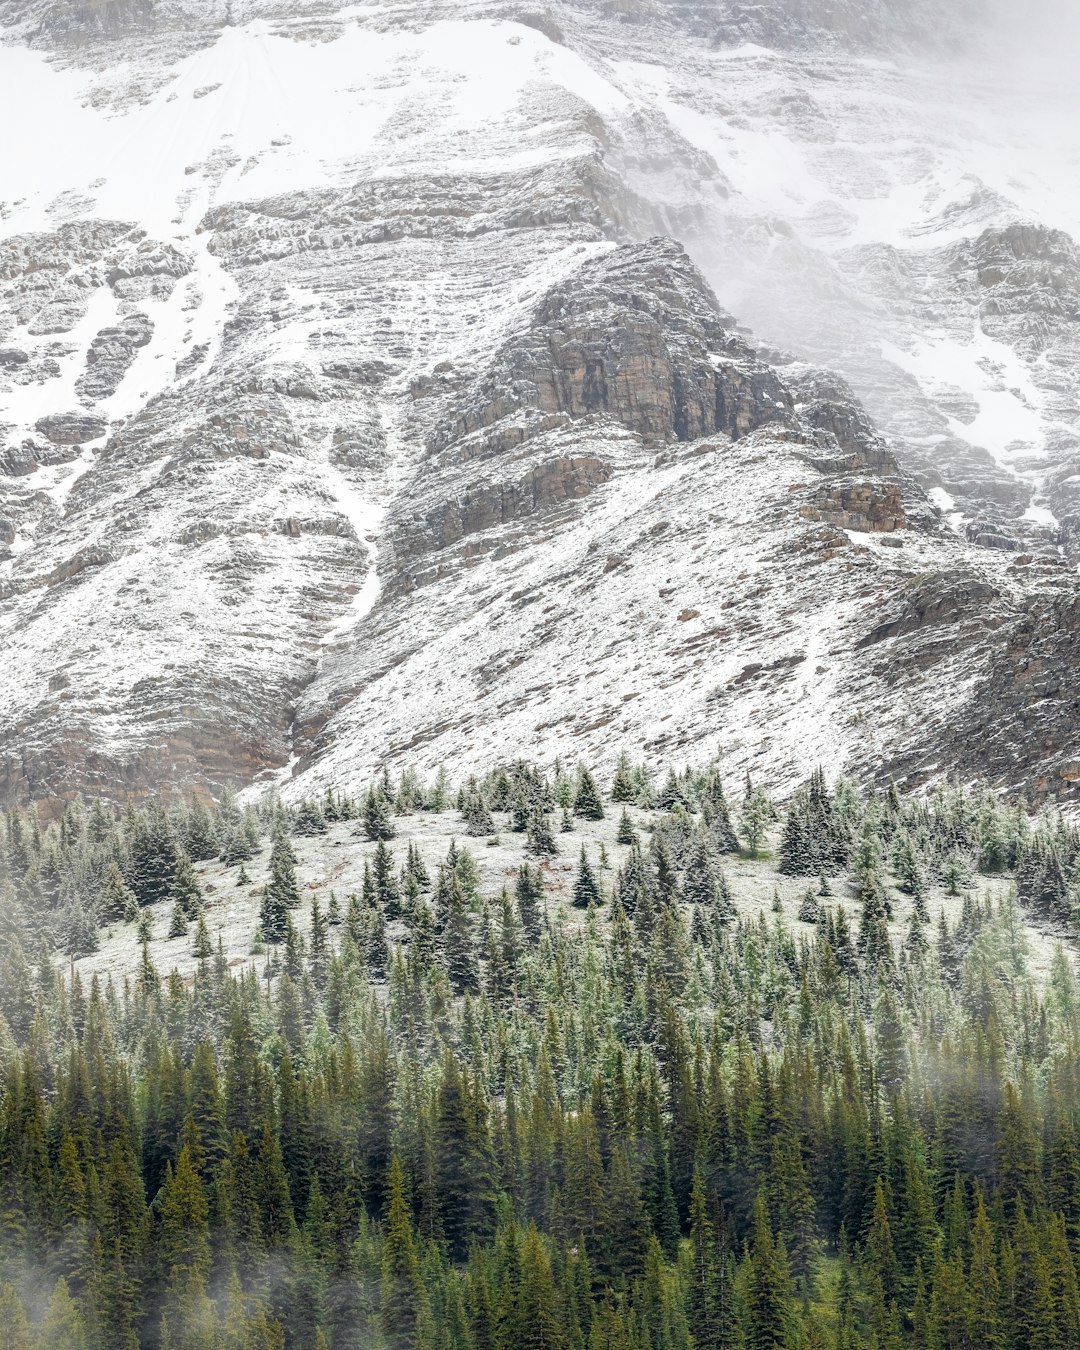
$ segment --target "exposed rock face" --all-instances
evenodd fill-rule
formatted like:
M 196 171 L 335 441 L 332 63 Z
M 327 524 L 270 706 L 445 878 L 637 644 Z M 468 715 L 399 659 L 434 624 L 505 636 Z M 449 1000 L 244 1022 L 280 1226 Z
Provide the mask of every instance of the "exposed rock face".
M 640 435 L 645 446 L 657 447 L 675 440 L 693 440 L 721 431 L 735 439 L 784 416 L 792 403 L 777 378 L 734 333 L 731 317 L 723 315 L 701 276 L 675 241 L 659 239 L 603 256 L 585 265 L 570 281 L 553 289 L 539 304 L 526 331 L 508 341 L 493 370 L 472 392 L 470 404 L 434 437 L 436 449 L 524 408 L 569 416 L 608 415 Z
M 120 38 L 134 31 L 144 30 L 152 25 L 156 6 L 153 0 L 69 0 L 62 4 L 51 3 L 44 10 L 41 21 L 55 35 L 65 40 L 79 43 L 109 38 Z
M 690 760 L 718 752 L 736 775 L 769 735 L 769 770 L 780 789 L 814 764 L 916 780 L 961 768 L 1068 794 L 1069 572 L 1046 551 L 1080 549 L 1077 255 L 1073 242 L 984 182 L 956 182 L 948 145 L 890 159 L 887 145 L 926 125 L 928 93 L 906 69 L 851 54 L 922 42 L 939 5 L 802 0 L 754 5 L 638 0 L 559 8 L 422 0 L 388 11 L 273 0 L 0 1 L 5 35 L 59 55 L 24 93 L 60 91 L 94 162 L 77 182 L 0 183 L 0 300 L 0 798 L 67 798 L 81 789 L 135 797 L 160 784 L 242 784 L 287 773 L 292 791 L 360 777 L 379 764 L 495 763 L 516 752 L 611 759 L 622 743 Z M 123 218 L 134 192 L 121 148 L 154 146 L 144 218 Z M 979 698 L 998 699 L 1004 725 L 996 742 L 981 731 Z M 1041 694 L 1019 655 L 1026 642 L 1054 678 Z M 724 307 L 809 361 L 755 344 Z M 275 82 L 297 97 L 259 112 L 249 102 Z M 756 173 L 764 145 L 784 168 Z
M 907 523 L 901 487 L 898 483 L 880 485 L 870 481 L 846 485 L 829 485 L 819 488 L 810 503 L 803 507 L 803 513 L 809 520 L 826 522 L 843 528 L 888 533 L 906 528 Z
M 137 312 L 130 315 L 119 325 L 102 329 L 93 340 L 86 356 L 87 370 L 76 383 L 76 393 L 91 404 L 115 393 L 134 360 L 138 349 L 149 344 L 153 334 L 153 323 L 145 314 Z
M 960 572 L 942 572 L 922 581 L 904 597 L 899 614 L 873 629 L 863 641 L 871 649 L 882 643 L 888 654 L 876 668 L 884 673 L 887 664 L 895 671 L 897 694 L 913 680 L 924 687 L 931 672 L 949 669 L 981 672 L 945 717 L 927 701 L 927 723 L 919 729 L 910 752 L 899 754 L 894 767 L 897 775 L 918 783 L 954 764 L 959 773 L 987 778 L 997 786 L 1041 800 L 1075 801 L 1079 778 L 1076 734 L 1078 695 L 1071 673 L 1077 658 L 1080 624 L 1075 585 L 1059 559 L 1034 560 L 1027 554 L 983 581 Z
M 984 618 L 1000 597 L 1000 590 L 990 583 L 979 578 L 951 573 L 941 573 L 921 582 L 904 598 L 902 610 L 898 616 L 881 624 L 870 632 L 860 645 L 873 645 L 888 639 L 938 626 L 957 624 L 960 620 Z
M 99 439 L 105 434 L 107 423 L 105 419 L 83 412 L 56 413 L 40 419 L 35 425 L 36 430 L 55 445 L 71 446 Z
M 976 765 L 978 773 L 988 769 L 994 780 L 1041 797 L 1073 799 L 1080 779 L 1080 752 L 1076 730 L 1080 713 L 1080 697 L 1075 676 L 1080 652 L 1080 600 L 1068 578 L 1061 576 L 1059 595 L 1031 598 L 1008 631 L 1006 642 L 993 653 L 987 677 L 976 686 L 957 731 L 956 749 L 969 767 Z
M 984 313 L 1016 312 L 1033 316 L 1048 312 L 1072 319 L 1080 317 L 1080 252 L 1071 237 L 1064 232 L 1030 222 L 1014 222 L 1002 228 L 987 229 L 957 256 L 957 269 L 972 267 L 980 287 L 991 293 L 984 303 Z

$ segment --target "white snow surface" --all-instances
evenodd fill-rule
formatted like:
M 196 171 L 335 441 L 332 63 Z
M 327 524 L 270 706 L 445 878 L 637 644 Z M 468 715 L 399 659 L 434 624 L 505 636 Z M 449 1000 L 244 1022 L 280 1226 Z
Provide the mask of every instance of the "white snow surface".
M 1071 303 L 1080 275 L 1067 235 L 1080 233 L 1080 139 L 1072 78 L 1002 59 L 997 66 L 710 45 L 647 4 L 634 24 L 567 2 L 539 28 L 531 11 L 439 0 L 394 6 L 237 3 L 231 25 L 215 7 L 178 0 L 159 9 L 189 26 L 89 50 L 31 51 L 18 28 L 0 29 L 0 115 L 21 133 L 0 146 L 0 246 L 17 259 L 0 281 L 0 346 L 27 359 L 0 369 L 0 455 L 32 448 L 38 460 L 0 478 L 0 726 L 30 728 L 0 782 L 17 787 L 58 738 L 70 758 L 99 752 L 106 767 L 131 760 L 169 777 L 226 776 L 226 760 L 319 784 L 366 772 L 388 751 L 426 763 L 503 759 L 509 744 L 547 757 L 577 747 L 603 759 L 624 739 L 664 756 L 704 745 L 741 763 L 771 749 L 781 778 L 879 753 L 860 720 L 881 692 L 853 653 L 885 603 L 917 573 L 961 564 L 1022 592 L 1002 557 L 971 557 L 962 533 L 973 520 L 1039 543 L 1069 534 L 1071 458 L 1080 446 L 1080 344 Z M 953 530 L 905 536 L 895 551 L 850 529 L 805 554 L 807 468 L 792 449 L 753 443 L 659 465 L 619 428 L 584 426 L 552 434 L 552 456 L 599 455 L 615 470 L 593 497 L 537 522 L 531 539 L 507 526 L 437 559 L 438 577 L 411 595 L 394 554 L 430 462 L 430 436 L 548 288 L 618 242 L 663 230 L 682 239 L 727 307 L 767 342 L 846 375 Z M 78 393 L 94 337 L 139 313 L 153 328 L 112 392 L 89 406 Z M 54 454 L 34 428 L 42 416 L 81 410 L 106 418 L 106 435 Z M 510 481 L 511 458 L 462 464 L 453 507 Z M 942 720 L 970 688 L 970 672 L 934 670 Z M 207 707 L 221 708 L 221 744 L 202 744 L 190 728 Z M 121 222 L 106 241 L 56 242 L 89 222 Z M 901 698 L 878 730 L 883 744 L 910 714 Z

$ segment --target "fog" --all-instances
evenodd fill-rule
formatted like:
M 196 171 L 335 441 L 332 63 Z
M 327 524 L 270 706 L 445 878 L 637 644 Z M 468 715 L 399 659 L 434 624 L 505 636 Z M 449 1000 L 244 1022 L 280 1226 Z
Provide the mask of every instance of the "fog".
M 1047 542 L 1060 543 L 1062 521 L 1080 518 L 1071 485 L 1080 473 L 1080 400 L 1072 372 L 1080 367 L 1080 263 L 1064 235 L 1080 239 L 1080 3 L 1038 0 L 1031 4 L 976 0 L 982 15 L 956 42 L 959 2 L 927 40 L 868 50 L 834 45 L 827 64 L 815 52 L 790 51 L 725 65 L 725 98 L 741 115 L 718 126 L 711 150 L 735 191 L 690 245 L 724 304 L 765 343 L 845 375 L 903 461 L 922 481 L 958 499 L 961 520 L 1005 522 L 1022 533 L 1043 526 Z
M 983 38 L 983 51 L 993 57 L 1012 59 L 1039 67 L 1063 70 L 1080 54 L 1080 10 L 1073 0 L 1015 0 L 1014 4 L 1002 0 L 992 0 Z

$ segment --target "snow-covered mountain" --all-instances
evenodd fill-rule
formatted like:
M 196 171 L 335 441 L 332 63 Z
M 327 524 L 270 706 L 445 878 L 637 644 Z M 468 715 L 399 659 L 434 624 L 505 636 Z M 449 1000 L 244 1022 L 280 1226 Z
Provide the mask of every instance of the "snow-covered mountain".
M 1019 32 L 985 4 L 866 3 L 615 0 L 599 4 L 276 4 L 263 0 L 0 0 L 0 532 L 0 795 L 10 799 L 138 792 L 155 783 L 350 782 L 387 758 L 423 766 L 583 752 L 600 761 L 637 742 L 659 759 L 722 752 L 734 771 L 771 736 L 760 770 L 780 785 L 814 762 L 913 778 L 954 771 L 1061 797 L 1080 774 L 1073 749 L 1080 415 L 1080 155 L 1067 31 L 1049 43 L 1036 10 Z

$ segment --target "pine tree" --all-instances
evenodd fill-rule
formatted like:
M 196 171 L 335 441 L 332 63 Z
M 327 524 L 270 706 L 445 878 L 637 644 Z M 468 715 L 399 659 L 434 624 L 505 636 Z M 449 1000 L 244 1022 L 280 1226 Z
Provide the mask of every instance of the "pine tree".
M 520 1288 L 511 1317 L 510 1343 L 517 1350 L 566 1350 L 566 1338 L 561 1318 L 550 1259 L 536 1227 L 530 1224 L 522 1244 Z
M 542 808 L 538 806 L 533 808 L 528 817 L 526 851 L 536 857 L 542 858 L 556 855 L 559 851 L 547 817 Z
M 472 924 L 461 887 L 456 875 L 450 874 L 446 922 L 442 940 L 442 945 L 447 973 L 453 988 L 457 993 L 476 992 L 480 986 Z
M 114 861 L 109 863 L 106 870 L 105 883 L 101 893 L 99 909 L 102 920 L 106 922 L 121 921 L 131 921 L 136 917 L 138 905 L 135 894 L 127 884 L 119 865 Z
M 599 885 L 587 857 L 584 844 L 581 849 L 578 874 L 573 893 L 572 902 L 575 907 L 585 909 L 602 904 L 602 896 Z
M 367 838 L 372 841 L 388 841 L 395 837 L 395 829 L 391 819 L 389 802 L 373 785 L 369 790 L 365 798 L 363 812 L 364 831 Z
M 697 1350 L 724 1350 L 729 1341 L 728 1311 L 721 1284 L 721 1275 L 718 1265 L 718 1251 L 713 1226 L 709 1218 L 700 1167 L 695 1167 L 690 1207 L 690 1268 L 688 1281 L 687 1322 Z
M 196 930 L 192 951 L 194 956 L 201 961 L 209 960 L 213 953 L 213 948 L 204 915 L 200 914 Z
M 327 820 L 321 805 L 317 802 L 309 799 L 303 799 L 297 808 L 293 824 L 293 833 L 299 836 L 313 836 L 323 834 L 327 831 Z
M 260 911 L 260 927 L 264 938 L 270 943 L 279 943 L 285 939 L 289 919 L 288 911 L 299 906 L 300 898 L 297 881 L 295 856 L 282 833 L 277 833 L 272 846 L 269 865 L 270 875 L 264 890 Z
M 971 1254 L 968 1278 L 969 1302 L 968 1331 L 971 1345 L 987 1350 L 999 1350 L 1004 1343 L 1000 1319 L 1000 1285 L 993 1235 L 981 1194 L 977 1200 L 976 1213 L 971 1232 Z
M 604 811 L 595 779 L 587 767 L 582 766 L 579 771 L 577 788 L 573 804 L 574 815 L 585 819 L 597 821 L 604 819 Z
M 184 851 L 193 861 L 208 861 L 216 857 L 219 849 L 219 842 L 212 817 L 204 802 L 199 797 L 192 795 L 181 829 Z
M 751 857 L 757 858 L 768 827 L 775 816 L 775 811 L 766 793 L 760 788 L 749 789 L 740 814 L 740 827 L 749 847 Z
M 636 799 L 636 786 L 629 757 L 626 751 L 622 751 L 619 757 L 611 788 L 611 799 L 618 804 L 624 804 L 633 803 Z
M 485 1109 L 466 1077 L 462 1075 L 452 1055 L 448 1052 L 444 1059 L 437 1097 L 435 1126 L 436 1204 L 442 1233 L 452 1259 L 459 1261 L 466 1257 L 471 1240 L 488 1236 L 494 1213 L 494 1186 L 493 1163 Z
M 526 863 L 519 869 L 515 890 L 518 913 L 524 933 L 528 941 L 535 944 L 540 940 L 542 924 L 541 904 L 543 897 L 543 877 L 539 868 L 532 868 Z
M 202 891 L 195 874 L 191 859 L 185 854 L 181 853 L 172 887 L 171 895 L 175 903 L 189 920 L 196 918 L 203 909 L 204 900 Z
M 130 845 L 131 857 L 130 885 L 140 906 L 148 906 L 171 898 L 181 864 L 182 854 L 164 811 L 160 806 L 155 805 L 138 815 Z
M 90 1350 L 90 1341 L 85 1320 L 78 1306 L 71 1297 L 67 1282 L 62 1278 L 57 1281 L 45 1312 L 36 1343 L 36 1350 Z
M 391 1159 L 387 1181 L 388 1195 L 385 1238 L 382 1257 L 380 1318 L 384 1337 L 389 1350 L 413 1350 L 417 1343 L 417 1330 L 427 1314 L 427 1302 L 406 1195 L 405 1180 L 399 1157 L 395 1153 Z
M 23 1303 L 12 1284 L 6 1283 L 0 1286 L 0 1347 L 4 1350 L 33 1350 L 34 1343 L 31 1339 L 29 1324 Z
M 899 1275 L 885 1197 L 884 1181 L 879 1176 L 875 1186 L 872 1218 L 866 1241 L 866 1259 L 872 1281 L 877 1281 L 881 1288 L 886 1305 L 892 1302 L 899 1294 Z
M 372 860 L 372 874 L 376 900 L 386 919 L 391 920 L 401 917 L 402 913 L 401 896 L 395 871 L 394 855 L 381 837 L 376 844 Z
M 795 1342 L 790 1303 L 792 1292 L 790 1275 L 783 1245 L 775 1241 L 769 1222 L 764 1195 L 760 1191 L 755 1202 L 752 1245 L 746 1299 L 747 1309 L 746 1342 L 747 1350 L 788 1350 Z

